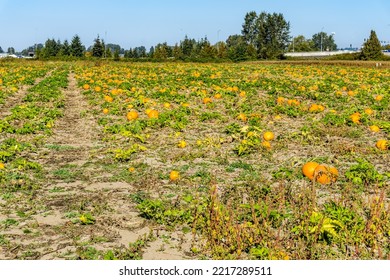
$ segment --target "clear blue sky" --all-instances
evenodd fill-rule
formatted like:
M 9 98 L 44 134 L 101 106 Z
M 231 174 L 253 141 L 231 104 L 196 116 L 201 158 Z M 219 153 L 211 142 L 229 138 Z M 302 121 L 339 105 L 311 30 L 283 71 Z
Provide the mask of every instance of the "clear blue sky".
M 291 36 L 302 35 L 308 38 L 322 30 L 328 33 L 335 32 L 335 40 L 339 48 L 347 47 L 351 44 L 355 47 L 360 46 L 365 38 L 368 37 L 371 29 L 375 30 L 381 41 L 390 41 L 390 0 L 325 0 L 321 1 L 303 0 L 201 0 L 194 1 L 176 0 L 111 0 L 107 1 L 91 0 L 35 0 L 31 1 L 13 0 L 0 0 L 0 45 L 5 51 L 11 46 L 19 51 L 36 43 L 44 43 L 46 39 L 51 38 L 70 41 L 75 34 L 79 35 L 82 41 L 87 47 L 93 44 L 93 40 L 98 34 L 108 43 L 117 43 L 126 49 L 143 45 L 148 48 L 160 42 L 166 42 L 171 45 L 183 39 L 186 34 L 189 38 L 199 39 L 205 36 L 214 44 L 218 40 L 226 40 L 229 35 L 240 34 L 245 14 L 250 11 L 283 13 L 285 18 L 291 23 Z

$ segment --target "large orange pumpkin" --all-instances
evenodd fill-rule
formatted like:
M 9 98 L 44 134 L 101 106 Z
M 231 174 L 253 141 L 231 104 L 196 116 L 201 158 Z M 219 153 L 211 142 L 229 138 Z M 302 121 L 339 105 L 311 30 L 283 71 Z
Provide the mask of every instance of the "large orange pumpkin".
M 307 162 L 307 163 L 303 165 L 302 170 L 303 174 L 308 178 L 313 181 L 315 170 L 319 164 L 315 162 Z

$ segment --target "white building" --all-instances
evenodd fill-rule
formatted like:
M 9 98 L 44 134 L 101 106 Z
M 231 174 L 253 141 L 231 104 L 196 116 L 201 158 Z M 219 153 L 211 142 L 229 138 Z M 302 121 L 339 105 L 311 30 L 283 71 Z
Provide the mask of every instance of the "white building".
M 14 58 L 18 58 L 20 57 L 14 54 L 2 53 L 0 53 L 0 58 L 5 58 L 9 57 Z

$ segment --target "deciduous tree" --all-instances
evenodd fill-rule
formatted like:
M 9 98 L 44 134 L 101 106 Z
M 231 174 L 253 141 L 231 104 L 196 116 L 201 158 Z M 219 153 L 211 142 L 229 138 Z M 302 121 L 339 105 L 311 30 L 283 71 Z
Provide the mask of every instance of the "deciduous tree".
M 317 33 L 312 36 L 312 41 L 314 46 L 314 50 L 319 51 L 333 51 L 337 49 L 337 46 L 334 40 L 334 35 L 332 34 L 328 35 L 326 32 L 322 32 Z
M 9 47 L 7 51 L 8 54 L 15 54 L 15 49 L 13 47 Z
M 314 48 L 314 46 L 313 41 L 310 39 L 306 39 L 303 35 L 299 35 L 299 36 L 294 37 L 292 41 L 288 47 L 288 51 L 291 52 L 308 52 L 316 50 Z
M 258 57 L 264 59 L 271 59 L 279 57 L 286 51 L 289 41 L 290 24 L 285 19 L 282 13 L 274 13 L 272 14 L 263 12 L 258 15 L 253 11 L 246 14 L 243 26 L 242 33 L 244 40 L 247 44 L 255 47 Z

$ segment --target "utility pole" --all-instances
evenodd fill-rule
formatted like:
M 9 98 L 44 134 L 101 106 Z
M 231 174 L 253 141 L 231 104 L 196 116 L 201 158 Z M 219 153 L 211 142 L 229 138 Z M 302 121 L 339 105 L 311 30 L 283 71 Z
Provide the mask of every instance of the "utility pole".
M 293 36 L 293 42 L 292 40 L 293 46 L 293 52 L 295 52 L 295 38 Z

